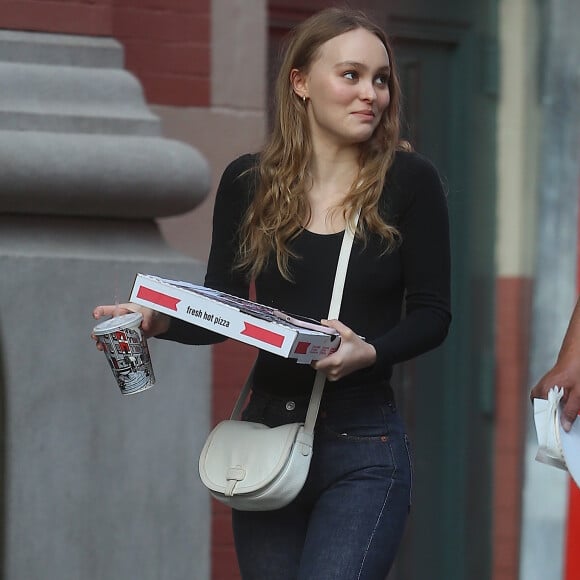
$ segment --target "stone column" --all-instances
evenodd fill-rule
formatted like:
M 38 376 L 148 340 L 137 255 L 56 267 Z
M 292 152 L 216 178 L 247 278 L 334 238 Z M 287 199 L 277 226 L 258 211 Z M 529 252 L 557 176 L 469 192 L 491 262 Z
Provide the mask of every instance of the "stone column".
M 150 346 L 157 383 L 150 391 L 122 397 L 102 353 L 97 352 L 89 336 L 94 323 L 90 313 L 95 304 L 126 301 L 137 271 L 200 282 L 206 266 L 167 248 L 153 220 L 191 210 L 205 198 L 209 184 L 208 164 L 194 148 L 161 137 L 160 123 L 145 105 L 138 81 L 124 70 L 121 46 L 112 39 L 0 31 L 0 338 L 1 438 L 4 448 L 1 486 L 3 511 L 1 577 L 7 580 L 37 579 L 50 580 L 172 580 L 209 578 L 209 500 L 197 477 L 197 458 L 210 424 L 210 355 L 208 347 L 192 348 L 151 339 Z
M 540 4 L 544 7 L 543 22 L 544 41 L 541 66 L 542 76 L 541 96 L 543 131 L 540 156 L 539 205 L 536 244 L 536 271 L 533 301 L 533 323 L 529 367 L 530 385 L 534 385 L 554 364 L 577 297 L 578 229 L 578 187 L 580 175 L 580 37 L 577 30 L 580 19 L 580 4 L 575 0 L 546 0 Z M 523 507 L 520 580 L 540 580 L 563 577 L 563 556 L 565 552 L 568 488 L 568 479 L 565 473 L 534 461 L 538 440 L 532 423 L 532 409 L 527 400 L 522 403 L 529 412 L 525 461 L 525 483 L 523 493 Z

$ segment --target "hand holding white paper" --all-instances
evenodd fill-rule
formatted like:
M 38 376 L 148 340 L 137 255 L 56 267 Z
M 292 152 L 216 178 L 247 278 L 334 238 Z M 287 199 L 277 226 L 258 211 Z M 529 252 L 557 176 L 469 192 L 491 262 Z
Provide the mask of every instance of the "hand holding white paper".
M 574 422 L 570 431 L 566 432 L 562 426 L 561 420 L 563 389 L 555 386 L 548 392 L 548 399 L 534 399 L 534 418 L 539 447 L 536 457 L 537 461 L 568 471 L 576 483 L 580 488 L 580 419 Z
M 559 421 L 558 411 L 560 401 L 563 395 L 563 389 L 556 386 L 549 391 L 547 399 L 534 398 L 534 418 L 538 440 L 539 447 L 536 457 L 537 461 L 565 470 L 567 469 L 560 442 L 559 431 L 557 426 Z

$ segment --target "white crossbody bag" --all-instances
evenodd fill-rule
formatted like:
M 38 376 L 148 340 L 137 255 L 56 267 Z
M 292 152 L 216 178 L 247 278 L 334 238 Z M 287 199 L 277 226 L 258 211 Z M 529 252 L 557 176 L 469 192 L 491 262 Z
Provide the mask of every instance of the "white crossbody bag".
M 248 378 L 238 398 L 229 420 L 221 421 L 209 434 L 199 458 L 199 472 L 202 482 L 216 499 L 237 510 L 258 511 L 274 510 L 286 506 L 298 495 L 307 478 L 313 451 L 314 430 L 325 383 L 325 374 L 317 371 L 307 413 L 304 423 L 292 423 L 271 428 L 262 424 L 240 420 L 243 405 L 251 387 L 253 372 Z M 333 319 L 338 318 L 348 263 L 358 219 L 358 213 L 351 228 L 347 224 L 340 252 L 334 283 L 328 318 Z

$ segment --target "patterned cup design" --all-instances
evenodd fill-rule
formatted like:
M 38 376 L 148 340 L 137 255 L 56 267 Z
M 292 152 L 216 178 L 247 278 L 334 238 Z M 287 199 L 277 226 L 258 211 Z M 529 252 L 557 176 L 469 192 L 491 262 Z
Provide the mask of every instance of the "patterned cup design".
M 147 341 L 140 328 L 142 317 L 141 313 L 131 313 L 112 318 L 96 326 L 93 331 L 98 340 L 105 346 L 104 351 L 122 394 L 126 395 L 138 393 L 151 387 L 155 383 L 155 379 L 148 347 Z

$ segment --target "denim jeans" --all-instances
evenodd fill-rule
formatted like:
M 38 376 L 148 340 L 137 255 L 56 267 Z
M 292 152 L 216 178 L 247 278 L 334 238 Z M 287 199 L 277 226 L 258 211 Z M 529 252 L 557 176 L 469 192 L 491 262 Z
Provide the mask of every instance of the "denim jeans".
M 384 580 L 392 564 L 402 537 L 411 502 L 412 473 L 409 444 L 402 421 L 393 402 L 383 392 L 358 390 L 333 393 L 331 384 L 326 390 L 316 426 L 313 457 L 308 478 L 298 497 L 285 508 L 267 512 L 232 511 L 235 543 L 242 580 Z M 282 399 L 254 392 L 242 417 L 246 420 L 260 422 L 271 426 L 304 420 L 308 399 Z

